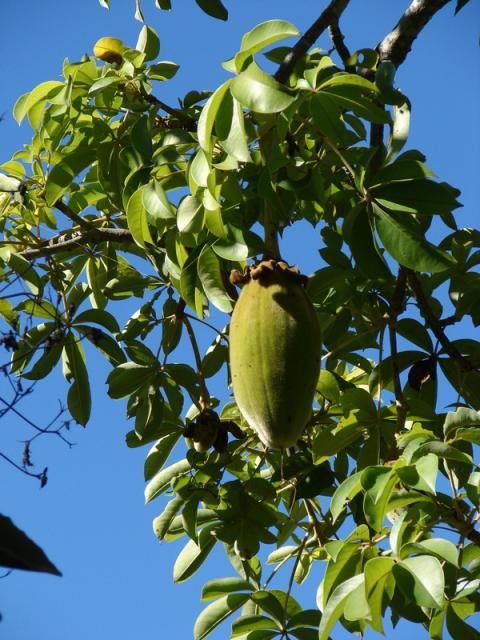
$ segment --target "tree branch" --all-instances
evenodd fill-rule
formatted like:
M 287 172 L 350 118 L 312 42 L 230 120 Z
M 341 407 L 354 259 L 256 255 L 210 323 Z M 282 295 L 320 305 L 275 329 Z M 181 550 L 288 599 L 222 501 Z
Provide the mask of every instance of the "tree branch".
M 443 8 L 450 0 L 412 0 L 410 5 L 397 23 L 393 30 L 378 44 L 377 49 L 381 60 L 389 60 L 397 67 L 402 64 L 410 51 L 414 41 L 422 30 L 428 23 L 437 11 Z
M 72 231 L 65 232 L 34 249 L 27 249 L 19 254 L 23 257 L 30 260 L 40 257 L 50 256 L 63 251 L 71 251 L 86 243 L 90 242 L 94 243 L 107 241 L 118 242 L 133 242 L 133 238 L 129 230 L 120 228 L 106 228 L 92 228 L 83 232 L 73 232 L 73 237 L 71 237 Z M 58 238 L 58 242 L 54 241 Z
M 61 200 L 59 200 L 55 203 L 54 207 L 60 211 L 68 218 L 73 222 L 77 224 L 82 228 L 87 229 L 91 229 L 91 224 L 86 220 L 72 210 L 66 203 Z
M 352 74 L 355 70 L 355 67 L 347 63 L 351 55 L 349 50 L 345 43 L 344 36 L 340 28 L 339 23 L 339 19 L 337 16 L 330 24 L 328 29 L 330 38 L 334 47 L 342 60 L 346 71 Z
M 350 0 L 332 0 L 318 18 L 301 37 L 285 57 L 274 76 L 277 81 L 282 82 L 286 81 L 297 61 L 306 54 L 308 50 L 325 30 L 333 23 L 338 22 L 340 16 L 348 5 Z

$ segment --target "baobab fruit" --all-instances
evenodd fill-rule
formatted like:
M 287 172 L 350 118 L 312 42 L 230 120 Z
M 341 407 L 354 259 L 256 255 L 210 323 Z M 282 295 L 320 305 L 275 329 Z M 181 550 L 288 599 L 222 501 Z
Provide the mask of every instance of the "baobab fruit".
M 319 371 L 321 345 L 319 324 L 315 310 L 302 285 L 302 276 L 283 262 L 268 260 L 250 269 L 250 277 L 244 286 L 234 309 L 230 326 L 230 366 L 234 396 L 240 410 L 247 422 L 266 446 L 273 448 L 292 447 L 301 436 L 310 417 Z

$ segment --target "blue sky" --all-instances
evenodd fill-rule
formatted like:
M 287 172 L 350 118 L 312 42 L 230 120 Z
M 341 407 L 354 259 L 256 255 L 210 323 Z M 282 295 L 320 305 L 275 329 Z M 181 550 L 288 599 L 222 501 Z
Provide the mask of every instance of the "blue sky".
M 184 542 L 159 545 L 152 533 L 151 520 L 161 511 L 161 502 L 143 506 L 143 462 L 147 449 L 128 450 L 123 437 L 130 427 L 124 418 L 124 404 L 107 399 L 104 380 L 109 370 L 100 359 L 93 359 L 94 409 L 92 419 L 86 430 L 74 426 L 68 435 L 77 445 L 70 450 L 58 439 L 38 438 L 32 453 L 39 470 L 48 464 L 50 480 L 44 489 L 0 461 L 1 509 L 44 548 L 64 575 L 62 579 L 18 571 L 0 581 L 1 636 L 9 640 L 79 640 L 84 638 L 125 640 L 145 636 L 191 639 L 193 623 L 202 608 L 199 598 L 201 585 L 209 578 L 233 575 L 233 571 L 219 550 L 191 581 L 175 587 L 171 577 L 174 560 Z M 478 0 L 474 0 L 454 19 L 452 5 L 443 10 L 426 29 L 398 74 L 398 85 L 413 100 L 412 127 L 408 147 L 421 149 L 438 177 L 461 189 L 463 207 L 457 214 L 460 226 L 476 226 L 480 193 L 478 174 L 478 149 L 480 140 L 479 95 Z M 42 81 L 58 78 L 65 57 L 76 61 L 100 36 L 115 35 L 134 47 L 140 26 L 133 18 L 134 0 L 111 0 L 112 8 L 108 13 L 94 0 L 31 1 L 17 0 L 2 7 L 3 30 L 0 45 L 2 84 L 0 111 L 7 113 L 0 127 L 0 163 L 31 137 L 27 124 L 17 127 L 10 114 L 16 98 Z M 234 53 L 243 33 L 267 18 L 289 19 L 302 30 L 310 26 L 321 4 L 307 0 L 285 1 L 225 0 L 232 16 L 227 24 L 208 18 L 197 9 L 193 0 L 173 0 L 174 11 L 170 14 L 153 9 L 153 0 L 143 0 L 145 19 L 159 32 L 162 48 L 159 59 L 176 61 L 181 67 L 178 77 L 158 90 L 158 97 L 172 104 L 190 89 L 214 89 L 226 75 L 220 63 Z M 409 3 L 401 0 L 353 0 L 341 24 L 351 50 L 376 45 Z M 298 262 L 306 274 L 321 266 L 317 252 L 320 245 L 320 234 L 303 225 L 286 235 L 284 254 L 290 262 Z M 60 374 L 39 387 L 24 408 L 27 413 L 43 424 L 55 413 L 63 388 Z M 32 434 L 11 416 L 1 420 L 2 451 L 17 459 L 21 448 L 17 442 Z M 318 568 L 296 595 L 307 606 L 313 606 L 320 575 Z M 405 624 L 387 636 L 401 639 L 410 631 Z M 225 627 L 211 636 L 213 640 L 228 637 Z M 339 630 L 332 637 L 339 640 L 350 636 Z M 330 48 L 326 35 L 318 44 Z M 214 336 L 202 334 L 204 346 Z M 122 308 L 120 323 L 129 316 Z

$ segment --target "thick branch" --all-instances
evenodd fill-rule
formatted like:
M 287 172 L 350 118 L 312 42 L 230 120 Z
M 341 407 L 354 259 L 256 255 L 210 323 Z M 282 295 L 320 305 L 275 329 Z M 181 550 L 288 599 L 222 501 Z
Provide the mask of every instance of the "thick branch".
M 462 370 L 466 371 L 470 371 L 474 368 L 471 362 L 461 354 L 454 344 L 452 344 L 444 332 L 441 320 L 437 318 L 430 306 L 427 298 L 424 292 L 420 281 L 415 273 L 411 270 L 407 270 L 409 284 L 415 296 L 421 313 L 427 324 L 434 334 L 446 353 L 459 364 Z
M 86 229 L 90 229 L 91 227 L 90 223 L 72 210 L 68 205 L 61 200 L 58 200 L 54 206 L 73 222 L 78 225 L 82 228 Z
M 274 76 L 279 82 L 285 82 L 290 74 L 297 61 L 305 55 L 309 49 L 326 29 L 332 24 L 336 23 L 341 15 L 348 5 L 350 0 L 332 0 L 317 19 L 296 43 L 281 64 Z
M 402 64 L 410 51 L 414 41 L 422 30 L 436 13 L 446 5 L 450 0 L 413 0 L 394 28 L 379 44 L 377 48 L 381 60 L 389 60 L 397 67 Z
M 59 236 L 59 242 L 54 242 L 50 241 L 34 249 L 28 249 L 20 253 L 21 256 L 29 260 L 41 257 L 50 256 L 63 251 L 71 251 L 89 242 L 102 242 L 106 241 L 119 242 L 133 242 L 132 236 L 129 230 L 118 228 L 109 228 L 92 228 L 87 231 L 81 232 L 75 232 L 72 238 L 69 231 Z

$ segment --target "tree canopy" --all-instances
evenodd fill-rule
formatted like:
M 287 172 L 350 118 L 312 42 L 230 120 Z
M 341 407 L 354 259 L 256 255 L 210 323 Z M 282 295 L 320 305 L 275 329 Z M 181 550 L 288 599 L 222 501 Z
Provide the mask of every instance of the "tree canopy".
M 6 371 L 15 389 L 12 407 L 25 392 L 22 386 L 46 378 L 59 365 L 69 386 L 66 402 L 72 421 L 86 427 L 95 398 L 89 383 L 89 354 L 97 349 L 112 367 L 107 382 L 110 399 L 124 401 L 131 426 L 125 441 L 130 448 L 148 446 L 144 468 L 146 502 L 159 501 L 153 528 L 158 540 L 186 539 L 172 572 L 175 583 L 186 581 L 200 568 L 216 545 L 222 545 L 232 565 L 232 575 L 207 581 L 201 593 L 206 605 L 195 624 L 194 639 L 201 640 L 231 616 L 231 637 L 244 640 L 287 638 L 327 640 L 338 623 L 351 632 L 382 631 L 384 617 L 410 620 L 436 640 L 447 630 L 454 639 L 479 637 L 467 619 L 479 611 L 480 549 L 479 515 L 480 472 L 474 459 L 480 439 L 480 343 L 472 337 L 450 340 L 449 327 L 460 322 L 467 328 L 480 325 L 480 232 L 456 226 L 460 191 L 435 177 L 422 152 L 408 147 L 411 101 L 395 84 L 395 74 L 426 25 L 449 0 L 415 0 L 382 41 L 351 52 L 339 26 L 349 0 L 332 0 L 303 35 L 292 23 L 276 18 L 253 27 L 243 38 L 235 55 L 223 64 L 231 76 L 212 92 L 189 91 L 175 107 L 157 97 L 160 83 L 175 81 L 176 63 L 158 59 L 160 47 L 156 29 L 144 23 L 134 48 L 110 36 L 98 42 L 91 55 L 64 63 L 61 80 L 47 80 L 19 98 L 13 112 L 18 123 L 27 118 L 34 132 L 31 142 L 0 166 L 2 344 L 12 355 Z M 315 309 L 321 332 L 321 362 L 312 411 L 299 442 L 289 449 L 268 449 L 241 413 L 229 388 L 229 324 L 243 274 L 264 259 L 282 260 L 282 232 L 303 220 L 320 230 L 322 267 L 301 281 Z M 0 550 L 0 565 L 59 573 L 45 555 L 7 517 L 0 517 L 1 537 L 13 541 Z M 293 584 L 303 585 L 314 563 L 324 566 L 315 609 L 304 609 L 291 593 Z M 195 0 L 212 17 L 226 21 L 229 12 L 220 0 Z M 46 483 L 48 471 L 29 471 L 30 440 L 17 467 Z M 198 329 L 211 329 L 213 342 L 204 354 L 199 348 Z M 116 309 L 128 303 L 136 309 L 123 327 L 118 322 Z M 314 47 L 318 37 L 328 29 L 332 43 L 331 53 Z M 437 396 L 439 383 L 449 390 L 449 412 Z M 190 344 L 191 359 L 179 362 L 178 345 Z M 155 0 L 159 10 L 179 10 L 170 0 Z M 438 243 L 429 239 L 432 227 L 443 237 Z M 143 22 L 140 0 L 135 1 L 135 16 Z M 218 398 L 211 393 L 212 382 L 224 389 Z M 467 3 L 457 0 L 456 13 Z M 62 437 L 65 421 L 55 431 Z

